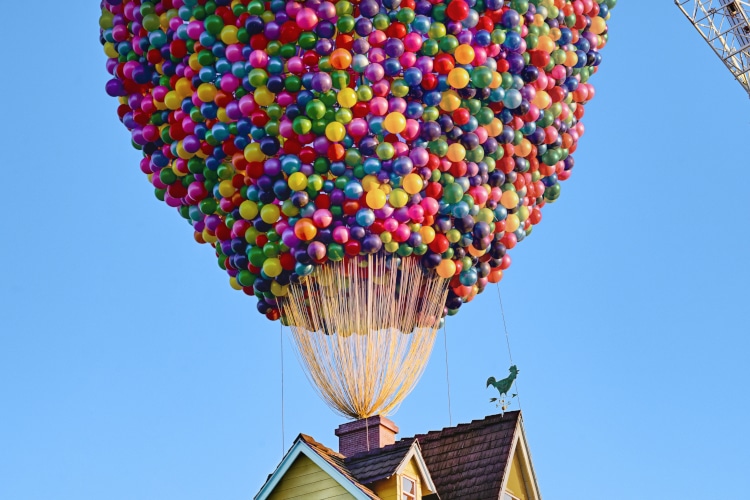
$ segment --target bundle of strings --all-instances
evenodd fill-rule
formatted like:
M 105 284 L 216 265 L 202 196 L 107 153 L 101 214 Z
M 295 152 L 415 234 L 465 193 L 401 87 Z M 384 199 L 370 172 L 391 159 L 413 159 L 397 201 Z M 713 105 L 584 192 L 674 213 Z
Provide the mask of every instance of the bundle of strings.
M 281 302 L 282 310 L 288 320 L 302 365 L 315 388 L 330 407 L 342 415 L 353 418 L 362 418 L 394 411 L 413 388 L 423 372 L 431 353 L 448 291 L 448 281 L 424 270 L 417 257 L 397 258 L 371 255 L 319 266 L 313 274 L 290 286 L 289 293 Z

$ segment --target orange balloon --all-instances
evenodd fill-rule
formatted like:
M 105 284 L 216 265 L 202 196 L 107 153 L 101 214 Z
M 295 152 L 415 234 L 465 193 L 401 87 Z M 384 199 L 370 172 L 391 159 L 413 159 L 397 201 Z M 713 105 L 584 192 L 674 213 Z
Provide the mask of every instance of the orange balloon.
M 500 269 L 492 269 L 489 274 L 487 278 L 490 283 L 497 283 L 502 279 L 503 275 L 503 271 Z
M 317 233 L 317 229 L 313 222 L 310 218 L 302 218 L 295 224 L 294 228 L 294 232 L 296 237 L 303 241 L 310 241 L 315 237 Z
M 332 67 L 339 70 L 348 68 L 352 62 L 352 58 L 351 54 L 347 49 L 340 48 L 333 51 L 330 56 L 329 61 Z
M 454 276 L 456 272 L 456 266 L 455 262 L 449 259 L 443 259 L 436 269 L 437 274 L 442 278 L 448 279 Z

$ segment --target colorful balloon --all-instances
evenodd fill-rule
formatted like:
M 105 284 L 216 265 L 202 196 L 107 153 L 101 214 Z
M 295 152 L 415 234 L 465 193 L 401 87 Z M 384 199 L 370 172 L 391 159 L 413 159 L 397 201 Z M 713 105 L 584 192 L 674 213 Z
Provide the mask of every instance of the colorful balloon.
M 542 219 L 541 208 L 557 199 L 575 164 L 573 155 L 585 130 L 581 121 L 586 103 L 596 95 L 589 78 L 597 72 L 608 37 L 607 22 L 617 0 L 351 1 L 231 2 L 227 0 L 103 0 L 100 22 L 101 38 L 111 79 L 105 84 L 106 93 L 118 99 L 118 116 L 131 134 L 132 144 L 144 153 L 139 168 L 148 176 L 157 197 L 176 209 L 193 227 L 196 241 L 214 245 L 219 266 L 229 274 L 230 285 L 258 298 L 258 310 L 270 319 L 283 319 L 278 302 L 289 293 L 288 286 L 327 263 L 377 254 L 394 259 L 418 259 L 424 272 L 452 280 L 443 315 L 454 313 L 490 283 L 497 283 L 511 262 L 507 252 L 525 238 Z

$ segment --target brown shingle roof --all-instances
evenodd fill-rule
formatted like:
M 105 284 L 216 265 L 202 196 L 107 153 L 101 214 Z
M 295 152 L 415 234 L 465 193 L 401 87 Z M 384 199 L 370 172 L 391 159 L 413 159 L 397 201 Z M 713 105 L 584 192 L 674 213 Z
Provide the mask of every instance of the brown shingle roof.
M 358 480 L 364 484 L 370 484 L 376 481 L 388 478 L 392 476 L 409 451 L 414 440 L 414 438 L 401 440 L 392 445 L 362 453 L 346 458 L 344 462 L 347 468 Z
M 317 442 L 309 436 L 301 434 L 299 438 L 303 440 L 317 453 L 374 500 L 378 499 L 377 494 L 363 485 L 390 477 L 396 470 L 416 440 L 441 500 L 497 500 L 520 415 L 519 411 L 511 411 L 501 415 L 494 415 L 468 423 L 400 440 L 394 444 L 347 458 Z
M 511 411 L 501 415 L 494 415 L 481 420 L 415 436 L 421 447 L 421 451 L 438 493 L 442 500 L 497 500 L 520 414 L 518 411 Z

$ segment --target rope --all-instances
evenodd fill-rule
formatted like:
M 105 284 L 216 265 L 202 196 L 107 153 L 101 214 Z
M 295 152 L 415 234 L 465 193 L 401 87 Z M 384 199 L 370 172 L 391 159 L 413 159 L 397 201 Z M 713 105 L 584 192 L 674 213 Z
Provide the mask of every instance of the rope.
M 447 333 L 447 320 L 444 323 L 444 340 L 445 354 L 446 372 L 447 394 L 448 407 L 449 421 L 449 426 L 452 427 L 451 397 L 450 392 L 449 369 L 448 356 Z
M 281 368 L 281 423 L 282 445 L 282 458 L 286 452 L 285 439 L 285 430 L 284 426 L 285 420 L 284 397 L 284 360 L 283 337 L 283 326 L 280 321 L 280 334 Z
M 499 300 L 503 323 L 503 325 L 508 352 L 511 365 L 514 365 L 511 349 L 508 330 L 504 310 L 500 289 L 499 282 L 497 285 L 497 291 Z M 522 410 L 522 408 L 520 396 L 520 392 L 518 387 L 517 378 L 514 381 L 515 392 L 518 398 L 519 410 Z
M 289 318 L 292 340 L 306 375 L 325 402 L 339 414 L 354 418 L 363 418 L 395 411 L 420 377 L 428 361 L 437 335 L 438 325 L 448 291 L 448 280 L 424 273 L 417 258 L 391 259 L 378 255 L 330 263 L 318 269 L 300 283 L 289 285 L 288 294 L 279 302 L 284 314 Z

